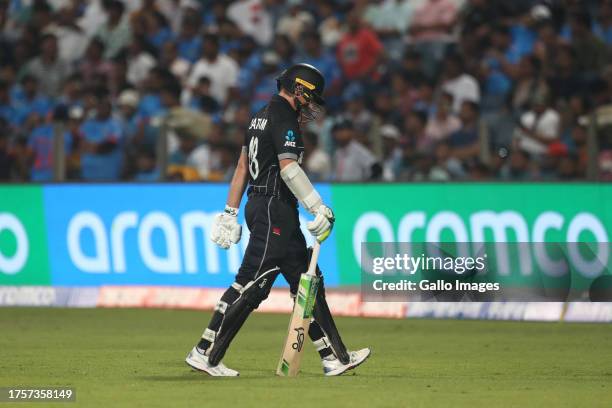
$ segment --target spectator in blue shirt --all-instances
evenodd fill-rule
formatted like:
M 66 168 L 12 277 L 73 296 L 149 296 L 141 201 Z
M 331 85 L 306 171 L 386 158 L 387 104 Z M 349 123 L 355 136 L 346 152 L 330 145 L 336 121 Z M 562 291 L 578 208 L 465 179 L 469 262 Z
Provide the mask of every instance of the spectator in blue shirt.
M 122 168 L 122 161 L 123 135 L 121 122 L 111 116 L 112 108 L 110 99 L 107 93 L 100 92 L 97 96 L 97 104 L 95 116 L 87 120 L 81 125 L 80 130 L 82 141 L 81 170 L 83 179 L 89 181 L 112 180 L 119 180 Z
M 219 21 L 225 19 L 227 14 L 228 2 L 222 1 L 207 1 L 203 3 L 208 3 L 206 7 L 203 7 L 202 14 L 202 23 L 207 27 L 214 29 L 218 29 Z
M 335 58 L 334 54 L 323 49 L 320 34 L 316 30 L 308 33 L 304 35 L 303 50 L 300 56 L 299 60 L 312 65 L 318 68 L 324 76 L 326 80 L 326 91 L 329 86 L 335 84 L 341 77 L 341 71 Z
M 12 104 L 14 104 L 22 102 L 25 98 L 23 88 L 20 82 L 14 82 L 10 89 L 9 93 Z
M 480 153 L 479 132 L 478 126 L 479 124 L 479 105 L 471 101 L 464 101 L 461 106 L 459 116 L 462 122 L 461 128 L 450 135 L 449 139 L 449 143 L 452 149 L 452 155 L 459 160 L 467 164 L 474 162 L 478 157 Z
M 132 89 L 123 90 L 117 99 L 118 117 L 120 119 L 123 129 L 123 134 L 128 143 L 138 144 L 142 141 L 144 122 L 141 116 L 137 111 L 139 100 L 139 96 L 136 90 Z
M 29 75 L 25 75 L 22 80 L 21 83 L 23 91 L 23 98 L 20 102 L 15 104 L 17 112 L 17 121 L 19 124 L 23 124 L 27 121 L 34 121 L 36 124 L 45 119 L 48 114 L 52 111 L 54 105 L 52 101 L 38 92 L 38 80 L 34 77 Z
M 154 10 L 146 15 L 147 34 L 147 38 L 150 44 L 154 46 L 159 51 L 164 43 L 172 39 L 173 35 L 167 20 L 161 12 Z
M 4 119 L 9 125 L 14 126 L 18 126 L 16 110 L 11 102 L 10 93 L 10 89 L 9 84 L 1 80 L 0 81 L 0 118 Z
M 511 49 L 517 54 L 516 56 L 517 60 L 523 56 L 532 52 L 534 47 L 537 36 L 536 32 L 530 26 L 519 23 L 517 23 L 510 28 L 510 32 L 512 37 L 512 42 Z
M 149 71 L 148 75 L 144 82 L 145 87 L 144 92 L 140 100 L 138 107 L 138 112 L 142 118 L 147 119 L 163 114 L 165 110 L 161 102 L 160 93 L 163 84 L 168 76 L 171 75 L 166 69 L 155 67 Z
M 50 117 L 42 124 L 33 129 L 28 139 L 28 150 L 31 162 L 30 177 L 31 181 L 42 182 L 53 180 L 54 168 L 54 139 L 57 129 L 54 120 L 66 121 L 67 117 L 66 107 L 61 106 L 56 108 L 52 118 Z M 69 153 L 72 147 L 72 140 L 69 134 L 64 134 L 64 147 L 66 155 Z
M 185 14 L 182 24 L 181 31 L 177 39 L 178 50 L 181 57 L 187 60 L 191 63 L 195 63 L 200 57 L 202 46 L 202 40 L 199 34 L 200 23 L 199 18 L 196 14 Z
M 242 61 L 240 65 L 240 69 L 238 79 L 238 85 L 243 96 L 249 97 L 256 74 L 261 68 L 262 64 L 262 54 L 255 41 L 252 37 L 246 37 L 241 40 L 240 53 Z
M 594 25 L 593 30 L 596 36 L 597 36 L 610 46 L 612 43 L 612 1 L 608 0 L 602 2 L 599 10 L 600 14 L 598 21 Z
M 494 28 L 491 37 L 491 46 L 487 51 L 485 58 L 482 62 L 498 77 L 494 80 L 500 80 L 502 81 L 495 85 L 499 85 L 515 75 L 522 57 L 530 53 L 520 46 L 513 39 L 512 31 L 507 27 L 502 25 Z
M 62 93 L 57 101 L 59 105 L 60 104 L 65 106 L 69 109 L 75 107 L 82 107 L 83 105 L 82 97 L 83 85 L 83 78 L 80 74 L 76 73 L 69 76 L 63 86 Z
M 591 30 L 593 34 L 608 45 L 612 44 L 612 1 L 602 1 L 599 11 L 599 17 L 597 21 L 592 21 Z M 568 21 L 562 28 L 559 35 L 564 40 L 571 43 L 573 40 L 573 33 L 571 25 Z
M 314 31 L 306 34 L 303 43 L 304 47 L 300 57 L 299 61 L 315 66 L 321 71 L 326 81 L 325 94 L 326 98 L 327 108 L 334 109 L 340 102 L 341 71 L 337 62 L 334 54 L 323 49 L 322 45 L 321 38 L 318 32 Z
M 237 27 L 236 23 L 229 19 L 225 18 L 219 21 L 219 48 L 221 53 L 225 54 L 229 54 L 235 51 L 238 51 L 241 45 L 240 37 L 242 36 L 241 30 Z
M 254 113 L 258 111 L 269 102 L 270 98 L 277 92 L 276 83 L 276 79 L 278 75 L 278 65 L 280 62 L 279 56 L 273 51 L 267 51 L 263 56 L 263 64 L 259 78 L 254 85 L 253 94 L 251 102 L 251 111 Z
M 504 27 L 496 27 L 493 32 L 492 38 L 492 46 L 488 51 L 481 65 L 481 79 L 483 90 L 483 96 L 482 105 L 484 110 L 492 111 L 501 107 L 513 87 L 511 77 L 517 69 L 517 65 L 520 60 L 520 53 L 511 46 L 511 37 L 508 29 Z
M 134 181 L 147 182 L 151 182 L 158 181 L 160 176 L 159 170 L 156 167 L 156 162 L 155 153 L 153 149 L 148 147 L 142 147 L 139 151 L 137 155 L 136 162 L 136 173 L 133 178 Z
M 292 65 L 294 61 L 295 51 L 295 46 L 291 41 L 288 36 L 281 34 L 277 34 L 274 39 L 273 45 L 273 49 L 280 58 L 279 70 L 283 70 L 288 68 Z

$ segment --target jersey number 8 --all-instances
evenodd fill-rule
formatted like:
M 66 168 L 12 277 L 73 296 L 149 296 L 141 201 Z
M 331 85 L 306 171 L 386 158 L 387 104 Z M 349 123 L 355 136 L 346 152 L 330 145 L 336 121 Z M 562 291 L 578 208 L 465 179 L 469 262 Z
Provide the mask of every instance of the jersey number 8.
M 253 137 L 249 144 L 248 156 L 249 166 L 249 171 L 253 179 L 253 180 L 257 179 L 259 172 L 259 165 L 256 157 L 258 150 L 258 137 Z

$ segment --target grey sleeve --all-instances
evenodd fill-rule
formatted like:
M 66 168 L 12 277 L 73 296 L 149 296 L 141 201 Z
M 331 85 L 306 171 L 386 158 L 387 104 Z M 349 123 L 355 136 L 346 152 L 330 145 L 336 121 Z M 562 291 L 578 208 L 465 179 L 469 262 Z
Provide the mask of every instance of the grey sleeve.
M 298 156 L 297 154 L 288 152 L 283 152 L 285 153 L 278 154 L 278 160 L 289 159 L 298 160 Z

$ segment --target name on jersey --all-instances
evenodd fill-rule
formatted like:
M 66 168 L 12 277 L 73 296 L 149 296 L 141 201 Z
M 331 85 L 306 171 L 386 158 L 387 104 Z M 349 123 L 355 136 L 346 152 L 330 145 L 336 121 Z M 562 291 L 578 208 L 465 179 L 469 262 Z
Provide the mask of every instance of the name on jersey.
M 265 128 L 267 123 L 267 119 L 263 118 L 253 118 L 251 121 L 250 125 L 249 130 L 254 129 L 263 131 Z

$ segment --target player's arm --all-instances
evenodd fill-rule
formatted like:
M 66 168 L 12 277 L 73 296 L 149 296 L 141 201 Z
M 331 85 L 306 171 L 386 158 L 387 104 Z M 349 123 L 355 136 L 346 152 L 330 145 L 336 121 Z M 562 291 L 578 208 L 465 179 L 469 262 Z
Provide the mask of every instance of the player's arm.
M 333 212 L 328 206 L 324 205 L 320 196 L 301 167 L 297 162 L 303 153 L 303 141 L 299 126 L 296 121 L 289 120 L 274 124 L 273 142 L 279 163 L 281 177 L 289 189 L 308 212 L 316 218 L 307 224 L 307 229 L 319 242 L 323 242 L 330 234 L 335 220 Z
M 319 242 L 323 242 L 330 234 L 335 220 L 334 212 L 329 207 L 324 204 L 320 195 L 314 187 L 305 173 L 296 160 L 288 158 L 279 160 L 281 177 L 287 186 L 308 212 L 310 212 L 316 218 L 307 224 L 307 228 L 310 232 Z
M 242 230 L 240 225 L 237 220 L 238 210 L 240 203 L 248 182 L 248 169 L 246 149 L 243 148 L 232 178 L 224 212 L 216 215 L 211 230 L 211 240 L 224 249 L 229 248 L 232 243 L 237 243 L 240 241 Z
M 241 200 L 248 182 L 248 166 L 246 149 L 243 148 L 231 181 L 230 188 L 226 204 L 228 206 L 236 209 L 240 207 Z

